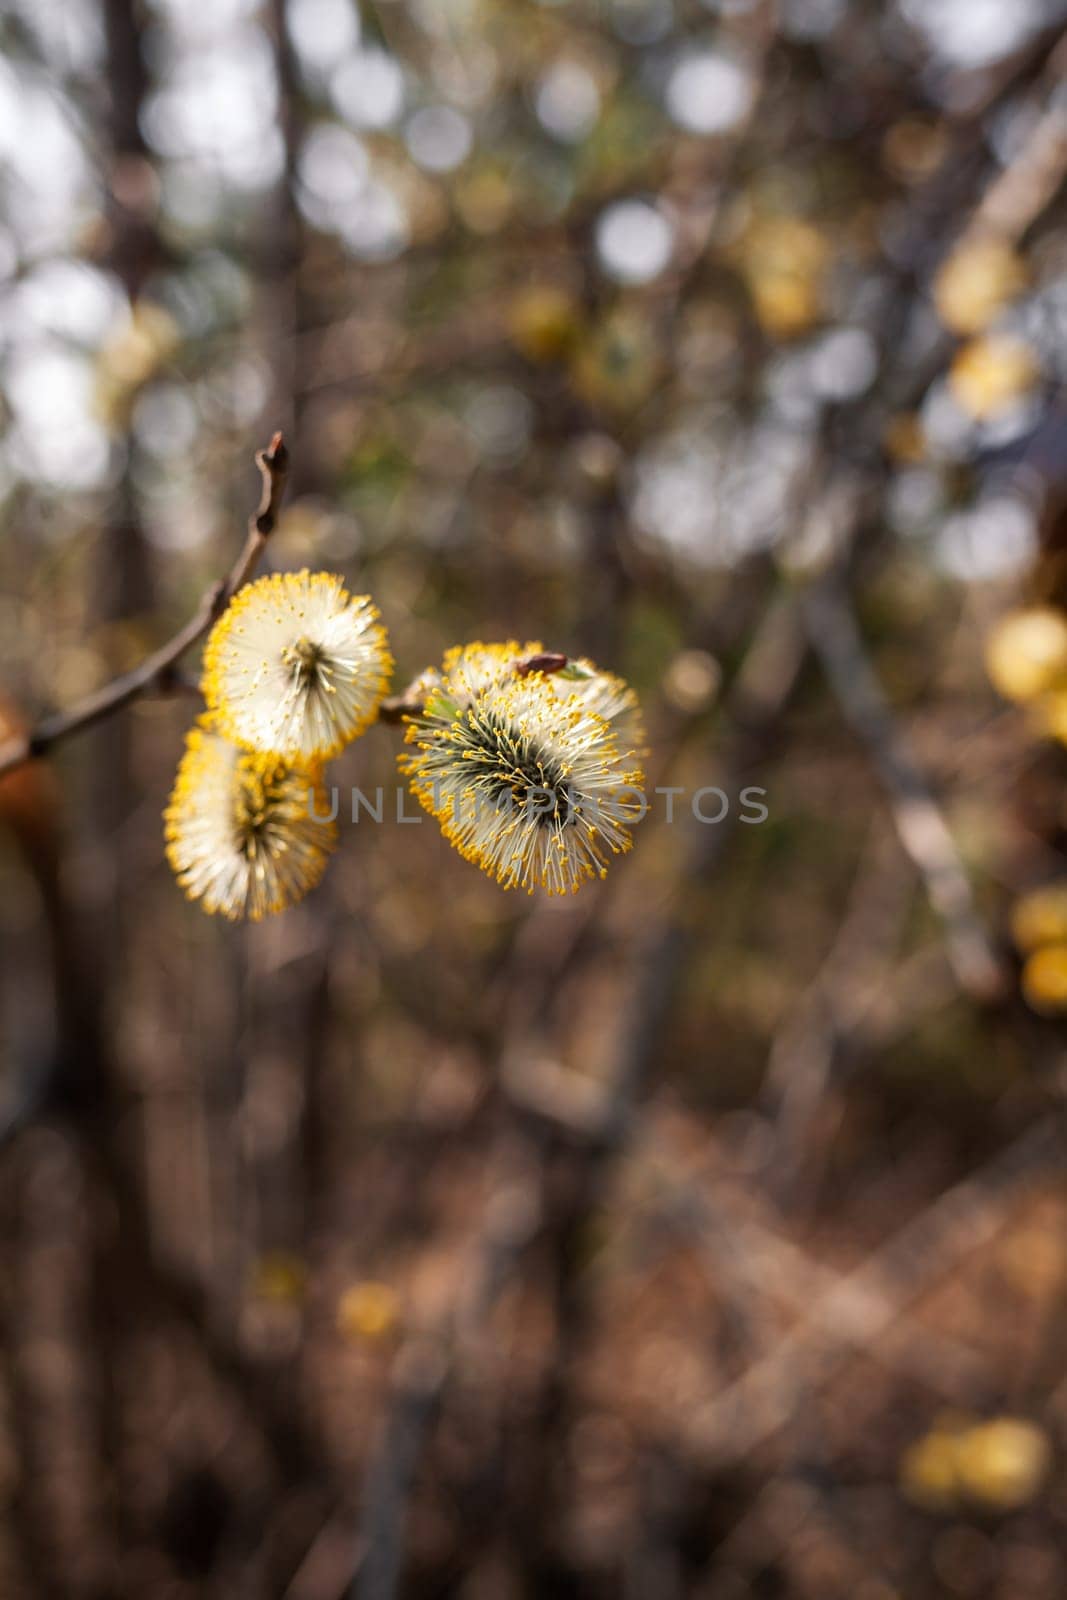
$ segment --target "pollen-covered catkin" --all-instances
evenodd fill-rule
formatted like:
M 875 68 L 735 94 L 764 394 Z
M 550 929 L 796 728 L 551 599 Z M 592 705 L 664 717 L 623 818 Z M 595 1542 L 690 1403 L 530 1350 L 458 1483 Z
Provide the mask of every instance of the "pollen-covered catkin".
M 350 596 L 338 575 L 305 571 L 263 577 L 240 591 L 214 626 L 205 650 L 203 692 L 220 730 L 244 747 L 306 762 L 329 760 L 366 729 L 375 718 L 389 682 L 393 664 L 380 614 L 368 596 Z
M 564 893 L 606 872 L 610 858 L 631 848 L 630 828 L 643 812 L 639 714 L 635 695 L 619 678 L 599 673 L 589 662 L 571 663 L 566 674 L 522 670 L 521 663 L 540 654 L 540 645 L 511 642 L 500 645 L 473 644 L 448 652 L 440 673 L 427 678 L 424 710 L 410 721 L 400 764 L 422 806 L 439 820 L 443 832 L 465 858 L 481 867 L 504 886 Z
M 333 822 L 321 820 L 326 809 L 320 768 L 288 763 L 275 756 L 243 750 L 219 732 L 208 714 L 189 733 L 172 794 L 164 815 L 167 858 L 187 896 L 208 911 L 235 920 L 256 920 L 296 903 L 320 881 L 337 836 Z

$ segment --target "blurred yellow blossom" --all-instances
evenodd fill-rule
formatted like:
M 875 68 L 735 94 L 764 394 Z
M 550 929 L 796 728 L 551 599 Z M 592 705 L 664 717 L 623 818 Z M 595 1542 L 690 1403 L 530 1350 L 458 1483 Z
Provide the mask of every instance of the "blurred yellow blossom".
M 789 339 L 805 333 L 817 322 L 820 314 L 820 298 L 817 286 L 813 281 L 791 273 L 760 273 L 753 276 L 749 285 L 757 318 L 764 329 L 772 338 Z
M 900 1464 L 900 1489 L 911 1500 L 929 1510 L 946 1511 L 977 1503 L 989 1509 L 1008 1511 L 1029 1503 L 1041 1490 L 1051 1467 L 1051 1449 L 1045 1433 L 1034 1424 L 1008 1415 L 981 1422 L 950 1414 L 936 1420 L 932 1429 L 905 1451 Z
M 1038 696 L 1031 704 L 1035 729 L 1037 735 L 1055 739 L 1067 745 L 1067 689 L 1058 689 Z
M 969 341 L 957 353 L 949 372 L 949 387 L 958 404 L 976 419 L 983 420 L 996 416 L 1031 391 L 1039 378 L 1039 367 L 1034 351 L 1025 341 L 1009 336 L 992 336 Z
M 339 1298 L 337 1309 L 337 1326 L 340 1333 L 351 1340 L 375 1342 L 395 1334 L 400 1322 L 400 1307 L 398 1297 L 391 1287 L 381 1282 L 364 1281 L 350 1285 Z
M 1039 606 L 1010 613 L 999 622 L 987 642 L 985 656 L 988 674 L 994 686 L 1005 698 L 1019 702 L 1025 702 L 1054 689 L 1067 688 L 1067 617 L 1053 607 Z
M 934 301 L 943 322 L 954 332 L 966 335 L 981 333 L 990 325 L 1005 306 L 1022 292 L 1027 280 L 1026 267 L 1008 242 L 993 238 L 967 240 L 957 247 L 941 266 L 934 283 Z
M 574 347 L 580 331 L 580 310 L 575 297 L 563 288 L 549 285 L 533 285 L 522 290 L 511 303 L 508 314 L 508 324 L 512 342 L 529 360 L 540 363 L 562 360 Z
M 757 219 L 744 233 L 738 245 L 741 270 L 747 284 L 758 321 L 772 338 L 791 339 L 809 330 L 822 315 L 823 285 L 829 258 L 829 245 L 823 234 L 811 224 L 796 217 L 774 217 Z
M 132 308 L 129 316 L 117 333 L 103 345 L 98 355 L 95 378 L 94 409 L 102 421 L 109 425 L 125 424 L 131 402 L 136 394 L 159 370 L 177 349 L 180 342 L 180 330 L 174 318 L 161 306 L 149 300 L 140 300 Z
M 1016 903 L 1011 916 L 1012 937 L 1018 949 L 1025 954 L 1031 953 L 1043 946 L 1058 943 L 1067 943 L 1067 879 L 1042 886 L 1021 896 Z
M 504 226 L 514 210 L 517 198 L 513 179 L 506 171 L 491 166 L 476 169 L 472 172 L 462 174 L 455 186 L 453 201 L 464 222 L 473 232 L 483 235 L 492 234 Z
M 1023 992 L 1027 1001 L 1034 1010 L 1048 1014 L 1056 1014 L 1067 1011 L 1067 943 L 1056 942 L 1042 947 L 1030 955 L 1024 966 L 1021 979 Z
M 275 1251 L 264 1254 L 254 1265 L 252 1276 L 252 1291 L 260 1298 L 282 1304 L 297 1302 L 303 1298 L 306 1289 L 307 1275 L 305 1264 L 298 1256 L 288 1252 Z
M 931 1510 L 947 1509 L 953 1502 L 957 1488 L 957 1435 L 948 1426 L 938 1425 L 929 1433 L 909 1447 L 902 1457 L 900 1468 L 900 1482 L 903 1493 L 915 1503 Z
M 1029 1503 L 1040 1490 L 1048 1474 L 1051 1462 L 1051 1451 L 1047 1437 L 1039 1427 L 1022 1419 L 1001 1417 L 968 1430 L 959 1442 L 959 1474 L 962 1487 L 971 1498 L 994 1509 L 1011 1510 Z

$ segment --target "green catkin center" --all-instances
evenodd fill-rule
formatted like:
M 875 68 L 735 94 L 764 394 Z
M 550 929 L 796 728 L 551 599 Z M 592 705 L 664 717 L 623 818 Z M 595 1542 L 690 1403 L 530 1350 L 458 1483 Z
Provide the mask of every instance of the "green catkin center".
M 556 756 L 494 714 L 484 713 L 469 713 L 463 724 L 460 742 L 464 762 L 473 787 L 492 805 L 527 815 L 541 827 L 571 826 L 576 817 L 567 767 Z

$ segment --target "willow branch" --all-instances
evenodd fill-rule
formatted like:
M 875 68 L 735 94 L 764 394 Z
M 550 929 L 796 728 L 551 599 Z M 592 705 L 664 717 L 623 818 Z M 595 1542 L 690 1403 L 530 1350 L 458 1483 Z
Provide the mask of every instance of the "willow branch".
M 267 448 L 256 453 L 255 459 L 263 480 L 259 506 L 250 519 L 244 547 L 229 574 L 206 591 L 195 614 L 172 638 L 131 671 L 112 680 L 71 709 L 46 718 L 31 731 L 0 744 L 0 776 L 41 755 L 63 739 L 110 716 L 147 692 L 173 689 L 180 682 L 176 667 L 182 655 L 208 631 L 230 600 L 252 574 L 276 523 L 288 471 L 288 453 L 281 434 L 276 432 Z

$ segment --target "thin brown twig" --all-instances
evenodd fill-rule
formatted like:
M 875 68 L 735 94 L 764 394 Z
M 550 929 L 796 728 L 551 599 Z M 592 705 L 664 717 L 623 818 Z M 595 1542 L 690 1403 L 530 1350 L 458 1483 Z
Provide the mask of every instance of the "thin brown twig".
M 180 682 L 175 668 L 183 654 L 207 632 L 232 598 L 252 574 L 275 526 L 288 472 L 289 455 L 280 432 L 275 434 L 267 448 L 256 453 L 255 459 L 263 480 L 259 506 L 249 520 L 246 542 L 230 573 L 206 591 L 196 612 L 172 638 L 133 669 L 111 681 L 69 710 L 46 718 L 27 734 L 13 737 L 0 746 L 0 777 L 42 754 L 63 739 L 110 716 L 149 691 L 170 690 Z

